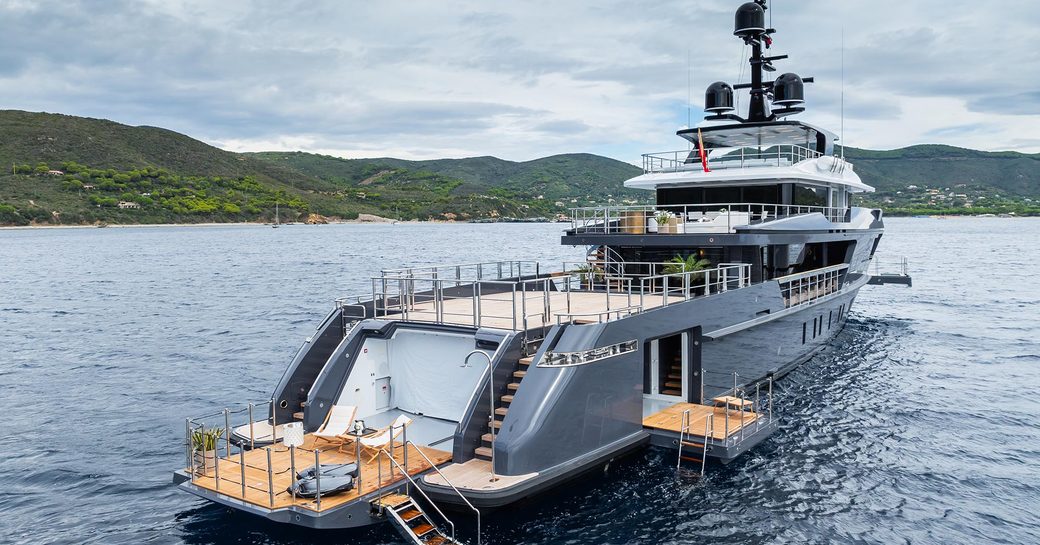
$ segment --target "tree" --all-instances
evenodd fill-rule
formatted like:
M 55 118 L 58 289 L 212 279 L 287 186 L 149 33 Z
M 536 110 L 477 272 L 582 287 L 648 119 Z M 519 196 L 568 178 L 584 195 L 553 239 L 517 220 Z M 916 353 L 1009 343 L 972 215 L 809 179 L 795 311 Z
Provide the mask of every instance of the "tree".
M 50 169 L 46 163 L 38 163 L 33 172 L 38 175 L 44 175 L 48 173 Z
M 29 164 L 25 164 L 15 166 L 15 174 L 32 174 L 33 169 Z

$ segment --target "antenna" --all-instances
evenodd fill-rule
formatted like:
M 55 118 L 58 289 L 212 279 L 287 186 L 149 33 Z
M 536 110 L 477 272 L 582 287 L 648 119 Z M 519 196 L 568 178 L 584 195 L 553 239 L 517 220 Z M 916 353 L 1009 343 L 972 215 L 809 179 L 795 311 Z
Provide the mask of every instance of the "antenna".
M 846 144 L 845 139 L 845 28 L 843 24 L 842 28 L 841 47 L 841 104 L 840 108 L 841 114 L 840 136 L 841 146 L 841 157 L 844 161 Z
M 692 50 L 688 48 L 687 55 L 688 87 L 688 97 L 687 103 L 688 117 L 687 128 L 692 128 L 692 57 L 691 59 Z

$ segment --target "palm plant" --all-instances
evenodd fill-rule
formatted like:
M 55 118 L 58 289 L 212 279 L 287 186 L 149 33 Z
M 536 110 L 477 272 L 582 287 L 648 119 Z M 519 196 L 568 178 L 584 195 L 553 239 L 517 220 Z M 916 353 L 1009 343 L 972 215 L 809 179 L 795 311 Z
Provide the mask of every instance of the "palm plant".
M 680 256 L 676 256 L 670 260 L 663 270 L 664 274 L 675 275 L 687 273 L 698 273 L 690 275 L 690 282 L 693 283 L 703 279 L 705 273 L 697 271 L 702 271 L 708 268 L 711 264 L 710 260 L 701 258 L 696 255 L 689 255 L 685 257 Z

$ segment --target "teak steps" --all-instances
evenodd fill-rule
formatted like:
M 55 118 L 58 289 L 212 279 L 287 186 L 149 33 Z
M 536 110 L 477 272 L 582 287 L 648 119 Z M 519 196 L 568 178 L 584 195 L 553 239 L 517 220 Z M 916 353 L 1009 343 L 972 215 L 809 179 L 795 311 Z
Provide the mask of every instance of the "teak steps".
M 508 413 L 509 407 L 513 401 L 515 393 L 519 390 L 521 383 L 526 376 L 530 367 L 534 362 L 534 356 L 527 356 L 518 359 L 517 365 L 512 374 L 513 381 L 505 385 L 506 393 L 499 397 L 495 407 L 494 419 L 488 422 L 488 433 L 483 434 L 481 438 L 481 446 L 475 449 L 474 454 L 475 458 L 488 461 L 492 460 L 492 449 L 493 439 L 492 430 L 496 433 L 502 426 L 502 422 Z
M 441 545 L 457 543 L 442 532 L 416 502 L 411 497 L 400 494 L 391 494 L 379 498 L 372 502 L 373 507 L 386 516 L 389 521 L 407 542 L 412 543 L 416 542 L 426 545 Z

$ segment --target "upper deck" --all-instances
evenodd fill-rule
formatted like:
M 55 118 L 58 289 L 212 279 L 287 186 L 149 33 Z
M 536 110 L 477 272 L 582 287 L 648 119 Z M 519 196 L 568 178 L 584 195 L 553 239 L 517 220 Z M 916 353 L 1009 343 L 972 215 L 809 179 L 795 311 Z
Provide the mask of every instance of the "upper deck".
M 715 186 L 765 183 L 769 180 L 839 186 L 850 192 L 872 192 L 873 188 L 861 182 L 852 164 L 833 154 L 834 135 L 811 125 L 789 121 L 765 123 L 747 123 L 716 125 L 680 131 L 679 135 L 690 141 L 692 146 L 684 150 L 644 154 L 642 158 L 644 175 L 626 181 L 626 188 L 655 189 L 695 185 L 700 186 Z M 705 153 L 703 162 L 700 153 L 702 146 Z

